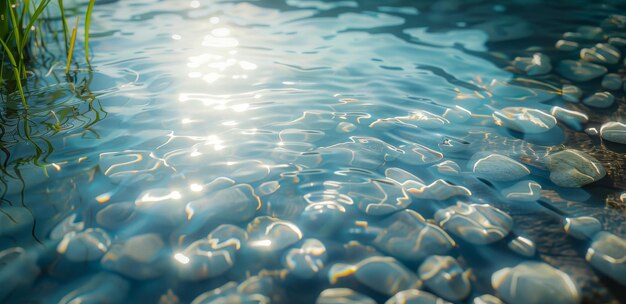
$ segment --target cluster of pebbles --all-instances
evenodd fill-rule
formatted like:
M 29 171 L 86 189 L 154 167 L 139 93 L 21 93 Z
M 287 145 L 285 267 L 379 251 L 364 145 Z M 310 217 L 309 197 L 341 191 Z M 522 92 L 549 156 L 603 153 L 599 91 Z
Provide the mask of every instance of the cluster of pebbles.
M 137 151 L 101 154 L 99 167 L 112 184 L 154 183 L 172 167 L 182 171 L 200 167 L 202 172 L 230 172 L 205 184 L 193 184 L 186 188 L 155 187 L 141 192 L 133 202 L 113 202 L 103 198 L 91 227 L 73 212 L 51 230 L 45 241 L 53 246 L 57 259 L 44 269 L 37 252 L 16 247 L 0 251 L 0 300 L 32 284 L 42 272 L 59 267 L 95 267 L 102 270 L 61 295 L 50 295 L 60 303 L 122 302 L 137 281 L 165 279 L 211 287 L 197 293 L 190 303 L 259 303 L 282 302 L 295 282 L 305 286 L 311 282 L 324 287 L 315 298 L 316 303 L 514 303 L 580 303 L 583 299 L 580 284 L 564 271 L 539 259 L 535 241 L 517 233 L 513 217 L 481 195 L 480 183 L 500 190 L 494 199 L 502 205 L 533 204 L 542 199 L 542 186 L 564 192 L 596 183 L 607 176 L 607 169 L 599 160 L 581 150 L 528 144 L 525 139 L 546 136 L 561 126 L 618 144 L 626 144 L 626 123 L 618 121 L 605 122 L 600 128 L 586 128 L 588 114 L 555 105 L 548 111 L 532 107 L 534 101 L 501 107 L 497 102 L 483 103 L 484 97 L 460 95 L 457 104 L 440 113 L 418 109 L 403 116 L 378 118 L 349 117 L 328 113 L 308 113 L 283 127 L 278 134 L 255 135 L 269 143 L 281 142 L 270 150 L 274 163 L 251 160 L 216 162 L 208 152 L 222 150 L 219 140 L 211 137 L 180 150 Z M 553 62 L 544 54 L 516 58 L 511 65 L 528 76 L 539 76 L 555 72 L 567 81 L 555 94 L 569 103 L 583 103 L 591 111 L 623 102 L 623 74 L 626 45 L 626 16 L 611 16 L 599 27 L 581 27 L 575 32 L 565 33 L 555 46 L 560 51 L 579 54 L 579 58 Z M 592 216 L 562 216 L 563 231 L 586 246 L 584 259 L 601 275 L 622 286 L 626 286 L 626 239 L 603 229 L 604 225 Z M 463 252 L 472 248 L 505 248 L 520 259 L 518 263 L 493 270 L 488 283 L 479 282 Z M 363 127 L 380 132 L 392 130 L 396 135 L 419 134 L 423 129 L 436 134 L 438 145 L 417 143 L 393 145 L 372 136 L 350 136 L 350 141 L 324 146 L 315 146 L 329 134 L 349 134 Z M 510 134 L 508 143 L 522 147 L 517 151 L 491 146 L 477 147 L 469 140 L 487 126 Z M 161 290 L 160 303 L 179 303 L 177 291 Z M 603 78 L 598 91 L 585 91 L 577 84 Z M 326 168 L 344 168 L 332 178 L 324 174 Z M 551 184 L 533 179 L 546 174 Z M 490 87 L 496 100 L 498 87 Z M 3 229 L 19 229 L 8 223 Z M 369 174 L 383 168 L 379 176 Z

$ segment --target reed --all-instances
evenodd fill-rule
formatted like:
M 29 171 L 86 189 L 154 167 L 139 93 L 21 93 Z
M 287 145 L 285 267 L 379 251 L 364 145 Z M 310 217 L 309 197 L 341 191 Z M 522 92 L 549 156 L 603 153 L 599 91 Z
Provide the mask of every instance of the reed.
M 27 81 L 27 69 L 35 64 L 43 52 L 37 52 L 39 48 L 43 48 L 44 35 L 57 34 L 48 32 L 54 27 L 41 26 L 51 22 L 57 22 L 44 17 L 44 11 L 49 7 L 53 0 L 42 0 L 38 2 L 29 0 L 0 0 L 0 41 L 2 45 L 1 51 L 0 85 L 7 96 L 14 92 L 18 91 L 24 108 L 28 110 L 27 96 L 24 88 Z M 63 36 L 62 46 L 64 46 L 67 58 L 65 74 L 70 74 L 70 67 L 75 46 L 76 33 L 78 26 L 78 15 L 76 27 L 72 31 L 71 37 L 67 20 L 66 9 L 62 0 L 54 0 L 58 5 L 61 17 Z M 89 29 L 95 0 L 90 0 L 85 16 L 85 29 L 84 44 L 85 62 L 89 67 Z

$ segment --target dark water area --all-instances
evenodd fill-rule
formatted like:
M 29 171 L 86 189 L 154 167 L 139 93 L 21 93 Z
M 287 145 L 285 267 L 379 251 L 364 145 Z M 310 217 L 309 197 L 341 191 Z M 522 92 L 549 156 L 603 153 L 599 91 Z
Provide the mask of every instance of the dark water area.
M 16 94 L 2 97 L 0 115 L 0 303 L 617 303 L 626 302 L 626 105 L 625 101 L 626 3 L 622 1 L 277 1 L 140 1 L 96 1 L 91 27 L 92 71 L 80 65 L 66 78 L 64 52 L 51 36 L 42 64 L 31 67 L 27 90 L 30 109 L 26 115 Z M 68 3 L 79 8 L 74 13 L 84 15 L 85 2 Z

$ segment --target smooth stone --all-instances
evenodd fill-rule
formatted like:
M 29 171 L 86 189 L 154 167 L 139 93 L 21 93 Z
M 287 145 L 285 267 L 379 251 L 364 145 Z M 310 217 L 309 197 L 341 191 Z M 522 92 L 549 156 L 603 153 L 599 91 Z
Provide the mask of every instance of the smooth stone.
M 586 114 L 576 111 L 570 110 L 556 106 L 553 106 L 550 112 L 556 119 L 570 128 L 580 132 L 583 128 L 583 124 L 587 123 L 590 120 Z
M 603 28 L 614 29 L 622 29 L 626 28 L 626 16 L 622 15 L 612 14 L 613 15 L 609 15 L 606 19 L 602 21 L 601 25 Z M 619 3 L 619 1 L 615 1 L 614 3 Z
M 184 280 L 195 281 L 220 276 L 233 267 L 236 261 L 236 252 L 240 249 L 242 244 L 247 238 L 247 234 L 245 230 L 233 225 L 221 225 L 212 231 L 206 239 L 202 239 L 194 242 L 180 252 L 174 254 L 174 259 L 178 262 L 176 266 L 178 270 L 179 277 Z
M 592 136 L 597 136 L 601 133 L 595 128 L 586 128 L 584 131 L 587 135 Z
M 0 302 L 4 302 L 7 296 L 16 290 L 29 287 L 33 283 L 40 273 L 41 270 L 37 264 L 36 256 L 20 247 L 13 247 L 0 251 L 0 287 Z
M 124 303 L 124 301 L 130 288 L 130 283 L 118 275 L 103 272 L 92 276 L 81 285 L 64 296 L 57 304 L 94 303 Z
M 113 230 L 121 228 L 131 221 L 135 212 L 135 204 L 131 202 L 123 202 L 117 203 L 110 204 L 105 207 L 99 211 L 96 215 L 96 223 L 104 228 Z
M 347 288 L 329 288 L 321 292 L 317 299 L 315 303 L 318 304 L 346 304 L 350 303 L 359 304 L 376 304 L 376 301 L 365 295 L 359 293 L 351 289 Z
M 565 40 L 558 40 L 555 45 L 556 48 L 561 51 L 573 51 L 578 49 L 579 48 L 579 44 L 577 42 Z
M 622 144 L 626 144 L 626 124 L 619 122 L 608 122 L 601 125 L 600 131 L 601 137 L 605 140 L 613 142 Z
M 618 37 L 612 37 L 608 39 L 608 43 L 614 46 L 615 47 L 626 47 L 626 38 Z
M 418 274 L 426 286 L 436 294 L 449 301 L 460 301 L 466 298 L 470 293 L 471 287 L 468 275 L 462 268 L 455 259 L 449 256 L 442 256 L 434 255 L 426 259 L 421 265 L 418 270 Z
M 552 68 L 549 57 L 543 54 L 539 53 L 535 53 L 532 57 L 517 57 L 513 60 L 512 65 L 519 70 L 524 72 L 530 76 L 541 75 L 546 74 L 550 72 Z
M 77 262 L 92 261 L 100 259 L 107 251 L 111 243 L 111 240 L 108 234 L 103 230 L 99 228 L 90 228 L 80 232 L 71 232 L 65 235 L 57 247 L 57 252 L 62 255 L 70 261 Z
M 425 221 L 423 217 L 416 212 L 411 210 L 405 210 L 393 214 L 377 223 L 372 225 L 371 232 L 376 235 L 372 243 L 376 248 L 402 260 L 415 261 L 422 260 L 431 255 L 443 255 L 448 253 L 455 245 L 454 240 L 444 231 L 440 228 Z
M 468 242 L 480 245 L 489 244 L 500 240 L 507 236 L 513 225 L 513 220 L 509 215 L 498 209 L 490 205 L 468 204 L 459 202 L 457 205 L 442 209 L 436 212 L 433 219 L 445 230 Z
M 602 224 L 599 220 L 593 217 L 587 216 L 580 216 L 582 217 L 566 218 L 564 228 L 565 232 L 571 236 L 578 239 L 583 240 L 591 239 L 595 234 L 603 230 Z
M 467 167 L 478 177 L 486 179 L 490 181 L 512 181 L 520 179 L 530 174 L 530 171 L 521 163 L 506 156 L 494 153 L 484 152 L 477 152 L 471 159 Z
M 186 202 L 179 191 L 165 188 L 156 188 L 144 191 L 136 198 L 134 208 L 136 212 L 148 215 L 152 217 L 157 217 L 161 219 L 165 219 L 170 223 L 174 224 L 185 220 L 185 206 Z
M 580 54 L 581 59 L 593 62 L 609 64 L 617 64 L 621 56 L 621 55 L 618 49 L 609 44 L 603 43 L 597 43 L 594 47 L 590 48 L 585 48 L 581 49 Z
M 603 29 L 599 27 L 587 26 L 580 26 L 576 32 L 567 32 L 563 34 L 563 38 L 571 40 L 580 41 L 598 41 L 604 39 L 604 34 Z
M 249 236 L 249 241 L 248 245 L 253 248 L 264 251 L 279 251 L 289 247 L 302 239 L 303 235 L 298 226 L 291 222 L 268 216 L 261 216 L 256 218 L 248 225 L 247 229 Z
M 326 248 L 323 243 L 316 239 L 308 239 L 302 244 L 301 248 L 295 248 L 288 251 L 285 257 L 284 263 L 291 274 L 293 274 L 303 279 L 308 279 L 312 278 L 320 272 L 324 268 L 327 257 Z
M 370 257 L 358 263 L 355 267 L 354 273 L 355 277 L 359 282 L 376 291 L 390 296 L 407 289 L 418 288 L 423 284 L 416 275 L 395 259 L 388 257 Z
M 387 168 L 384 173 L 386 177 L 390 179 L 395 181 L 404 186 L 408 183 L 407 182 L 423 184 L 423 180 L 419 178 L 411 173 L 399 168 L 391 167 L 392 168 Z
M 438 173 L 449 176 L 457 176 L 461 173 L 461 169 L 459 165 L 455 162 L 450 160 L 446 160 L 438 164 L 436 164 L 432 166 L 431 167 L 435 168 Z
M 348 183 L 343 186 L 341 191 L 351 197 L 355 205 L 363 212 L 370 215 L 384 215 L 403 210 L 411 204 L 411 198 L 407 193 L 402 185 L 395 181 L 390 179 L 378 180 L 380 179 L 373 179 L 368 182 L 358 183 Z
M 566 60 L 562 60 L 557 66 L 555 70 L 563 77 L 573 81 L 579 82 L 583 82 L 591 80 L 599 77 L 607 73 L 607 68 L 602 66 L 584 61 Z
M 626 287 L 626 240 L 608 232 L 603 231 L 596 234 L 593 239 L 592 243 L 586 254 L 586 260 L 596 269 L 614 280 L 620 284 Z
M 429 185 L 422 185 L 424 184 L 415 183 L 406 187 L 407 191 L 414 197 L 421 199 L 429 199 L 442 201 L 457 196 L 471 196 L 472 194 L 470 190 L 464 187 L 460 186 L 453 185 L 442 179 L 438 179 Z
M 306 231 L 321 236 L 329 236 L 336 232 L 341 225 L 343 224 L 346 211 L 345 207 L 337 203 L 330 201 L 332 202 L 326 202 L 314 203 L 307 206 L 301 214 L 299 222 L 301 228 Z
M 209 224 L 229 224 L 242 223 L 247 221 L 254 217 L 254 216 L 261 207 L 261 201 L 251 186 L 247 184 L 240 184 L 232 187 L 214 192 L 200 199 L 187 203 L 185 209 L 187 216 L 188 223 L 186 224 L 185 231 L 190 233 L 199 229 Z
M 450 303 L 428 292 L 417 289 L 407 289 L 399 292 L 385 302 L 385 304 L 450 304 Z
M 58 240 L 63 239 L 66 234 L 73 232 L 78 232 L 84 229 L 84 222 L 76 222 L 77 215 L 75 213 L 70 215 L 58 224 L 53 229 L 50 233 L 50 239 L 54 240 Z
M 482 295 L 473 299 L 472 304 L 505 304 L 500 299 L 492 295 L 487 294 L 483 294 L 485 295 Z
M 583 100 L 583 103 L 591 107 L 602 108 L 607 108 L 613 105 L 614 101 L 614 96 L 609 92 L 597 92 L 592 95 L 588 97 Z
M 583 186 L 592 183 L 601 179 L 606 175 L 605 169 L 599 161 L 586 153 L 573 149 L 568 149 L 550 155 L 545 159 L 550 172 L 550 180 L 558 186 L 574 188 Z
M 497 125 L 504 126 L 515 131 L 532 134 L 541 133 L 548 131 L 556 125 L 556 119 L 551 115 L 536 109 L 521 107 L 508 107 L 494 112 L 492 116 Z
M 526 202 L 530 202 L 537 201 L 541 196 L 541 190 L 542 188 L 540 184 L 534 181 L 530 180 L 525 180 L 517 183 L 510 187 L 501 190 L 501 194 L 507 199 L 515 201 Z
M 497 271 L 492 276 L 491 280 L 492 286 L 506 303 L 511 304 L 540 304 L 544 303 L 561 304 L 580 303 L 581 300 L 578 288 L 569 276 L 563 272 L 545 263 L 541 262 L 528 261 L 511 268 L 507 267 Z
M 602 87 L 609 90 L 619 90 L 622 86 L 622 79 L 620 75 L 618 74 L 613 73 L 609 73 L 604 76 L 601 83 Z
M 574 85 L 563 85 L 561 92 L 562 96 L 563 99 L 569 102 L 573 102 L 575 103 L 579 102 L 583 94 L 583 91 L 578 87 Z
M 508 244 L 509 249 L 510 249 L 516 253 L 525 257 L 531 257 L 535 256 L 536 252 L 536 247 L 535 243 L 531 240 L 522 236 L 518 236 L 518 237 L 510 241 Z
M 128 239 L 122 243 L 114 244 L 101 260 L 101 264 L 103 268 L 113 271 L 138 280 L 153 278 L 160 276 L 164 270 L 163 259 L 166 255 L 164 251 L 166 250 L 165 245 L 161 237 L 157 234 L 141 234 Z

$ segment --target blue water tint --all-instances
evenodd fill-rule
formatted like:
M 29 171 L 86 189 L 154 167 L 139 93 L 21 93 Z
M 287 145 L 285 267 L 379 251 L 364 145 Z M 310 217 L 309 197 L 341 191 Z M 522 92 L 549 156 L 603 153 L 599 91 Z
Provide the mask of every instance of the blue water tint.
M 624 58 L 626 33 L 626 7 L 622 1 L 510 1 L 309 1 L 174 1 L 97 1 L 91 26 L 92 71 L 81 65 L 65 79 L 63 51 L 51 46 L 50 65 L 35 66 L 27 90 L 31 107 L 27 117 L 17 105 L 17 95 L 2 101 L 0 239 L 0 302 L 221 303 L 397 303 L 407 300 L 471 302 L 504 300 L 508 303 L 565 303 L 626 301 L 623 289 L 626 275 L 625 148 Z M 603 76 L 613 72 L 609 89 Z

